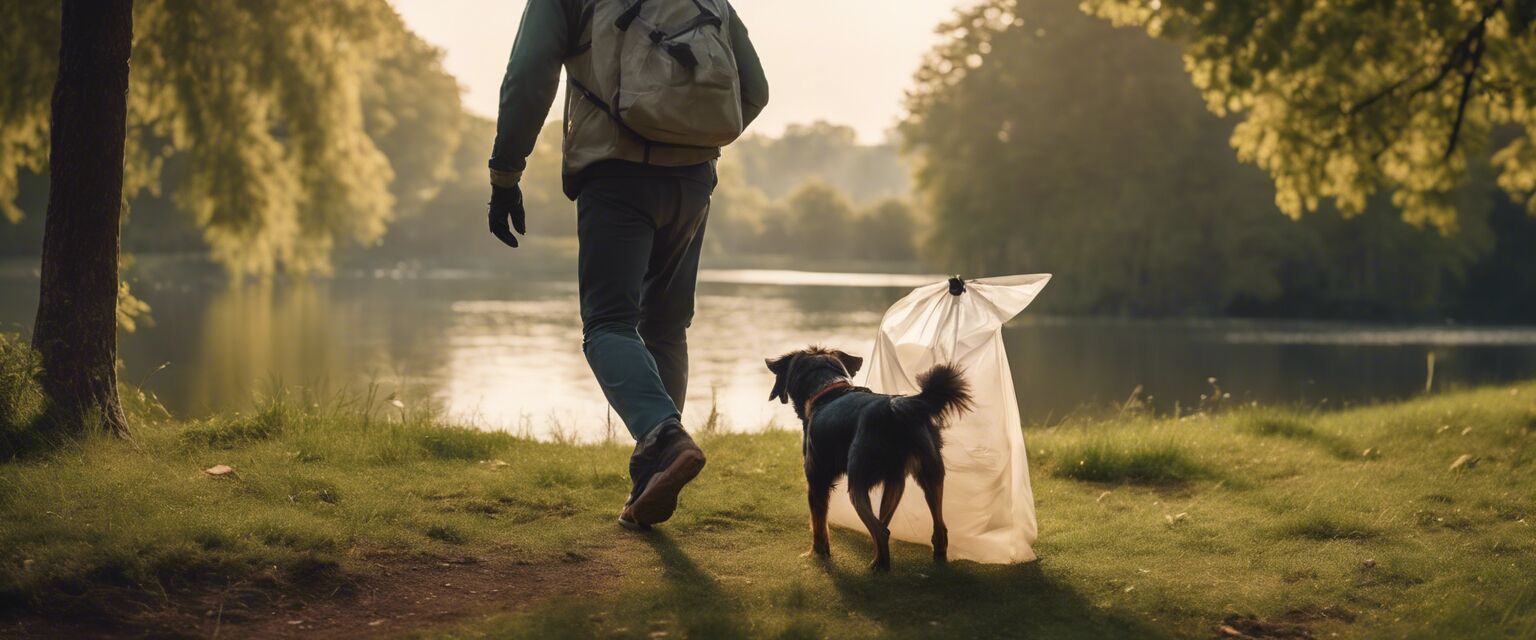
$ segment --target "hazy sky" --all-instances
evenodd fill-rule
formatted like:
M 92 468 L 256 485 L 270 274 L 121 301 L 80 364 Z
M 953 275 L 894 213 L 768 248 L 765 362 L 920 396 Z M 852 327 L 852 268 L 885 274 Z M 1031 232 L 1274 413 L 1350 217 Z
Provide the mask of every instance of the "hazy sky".
M 778 134 L 786 124 L 824 120 L 854 126 L 866 142 L 880 141 L 899 116 L 903 94 L 924 52 L 935 43 L 934 26 L 950 17 L 955 7 L 970 4 L 973 0 L 732 0 L 747 25 L 767 71 L 772 89 L 770 106 L 754 126 L 755 131 Z M 409 25 L 421 36 L 446 51 L 445 66 L 464 85 L 466 107 L 477 113 L 494 117 L 499 85 L 526 0 L 392 0 Z

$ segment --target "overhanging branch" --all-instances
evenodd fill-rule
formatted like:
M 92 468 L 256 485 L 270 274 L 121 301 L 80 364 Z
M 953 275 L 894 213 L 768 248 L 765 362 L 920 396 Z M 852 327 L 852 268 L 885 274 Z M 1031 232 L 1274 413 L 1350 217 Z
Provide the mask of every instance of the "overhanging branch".
M 1436 89 L 1454 70 L 1465 66 L 1471 60 L 1474 74 L 1478 63 L 1473 57 L 1480 59 L 1483 49 L 1487 22 L 1503 5 L 1503 0 L 1497 0 L 1483 10 L 1478 20 L 1469 30 L 1452 48 L 1449 56 L 1438 68 L 1435 76 L 1409 93 L 1409 99 Z M 1355 115 L 1394 94 L 1425 71 L 1426 67 L 1420 66 L 1407 75 L 1361 100 L 1345 111 L 1349 115 Z M 1464 78 L 1463 83 L 1469 89 L 1470 81 Z

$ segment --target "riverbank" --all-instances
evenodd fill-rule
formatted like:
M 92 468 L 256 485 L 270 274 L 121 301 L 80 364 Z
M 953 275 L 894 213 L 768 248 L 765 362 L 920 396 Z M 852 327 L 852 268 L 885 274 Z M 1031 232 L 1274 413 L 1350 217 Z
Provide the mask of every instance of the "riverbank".
M 465 637 L 1211 637 L 1230 632 L 1256 637 L 1515 637 L 1536 634 L 1536 548 L 1530 521 L 1536 510 L 1536 385 L 1522 383 L 1320 415 L 1241 406 L 1173 420 L 1136 416 L 1031 429 L 1027 434 L 1040 519 L 1039 562 L 1018 566 L 932 565 L 923 547 L 897 544 L 890 574 L 869 574 L 867 535 L 837 530 L 830 566 L 799 557 L 809 545 L 796 432 L 698 434 L 712 461 L 673 521 L 645 536 L 620 529 L 612 521 L 627 491 L 626 446 L 549 444 L 444 425 L 427 412 L 389 402 L 295 396 L 266 401 L 253 413 L 190 422 L 175 420 L 138 400 L 134 443 L 94 439 L 0 465 L 0 635 L 53 636 L 64 634 L 321 637 L 416 633 Z

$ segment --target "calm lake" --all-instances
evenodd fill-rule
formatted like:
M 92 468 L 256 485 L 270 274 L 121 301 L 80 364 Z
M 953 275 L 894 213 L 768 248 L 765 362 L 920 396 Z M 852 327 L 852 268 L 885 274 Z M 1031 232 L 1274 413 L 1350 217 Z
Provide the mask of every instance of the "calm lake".
M 352 273 L 323 282 L 232 286 L 208 277 L 136 285 L 138 294 L 153 306 L 154 324 L 121 337 L 126 380 L 152 391 L 174 414 L 191 417 L 250 408 L 253 396 L 279 387 L 316 386 L 360 395 L 376 382 L 380 398 L 396 392 L 408 408 L 432 402 L 463 423 L 530 434 L 601 440 L 615 427 L 581 353 L 575 282 L 564 280 L 523 280 L 464 272 L 426 271 L 418 273 Z M 1163 412 L 1198 406 L 1212 379 L 1233 401 L 1336 407 L 1423 393 L 1428 353 L 1434 353 L 1436 389 L 1536 377 L 1536 327 L 1377 326 L 1325 323 L 1215 321 L 1136 321 L 1046 317 L 1027 311 L 1004 330 L 1025 421 L 1050 423 L 1077 413 L 1101 412 L 1126 400 L 1139 385 Z M 696 426 L 716 407 L 726 429 L 747 431 L 795 424 L 791 409 L 766 400 L 772 382 L 762 359 L 814 342 L 867 356 L 884 309 L 930 277 L 745 270 L 705 272 L 691 338 L 693 376 L 684 419 Z M 0 279 L 0 331 L 24 330 L 34 313 L 37 279 L 29 270 L 15 270 Z

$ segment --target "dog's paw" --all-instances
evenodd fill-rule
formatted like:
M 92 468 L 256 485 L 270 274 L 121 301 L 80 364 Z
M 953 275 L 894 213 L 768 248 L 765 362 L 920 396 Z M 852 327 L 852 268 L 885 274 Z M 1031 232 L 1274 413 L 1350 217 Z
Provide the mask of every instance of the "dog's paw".
M 870 570 L 876 572 L 888 572 L 890 569 L 890 564 L 889 559 L 877 559 L 872 561 L 869 565 Z
M 810 558 L 825 562 L 830 561 L 831 557 L 830 550 L 812 549 L 803 553 L 798 557 L 803 558 Z

